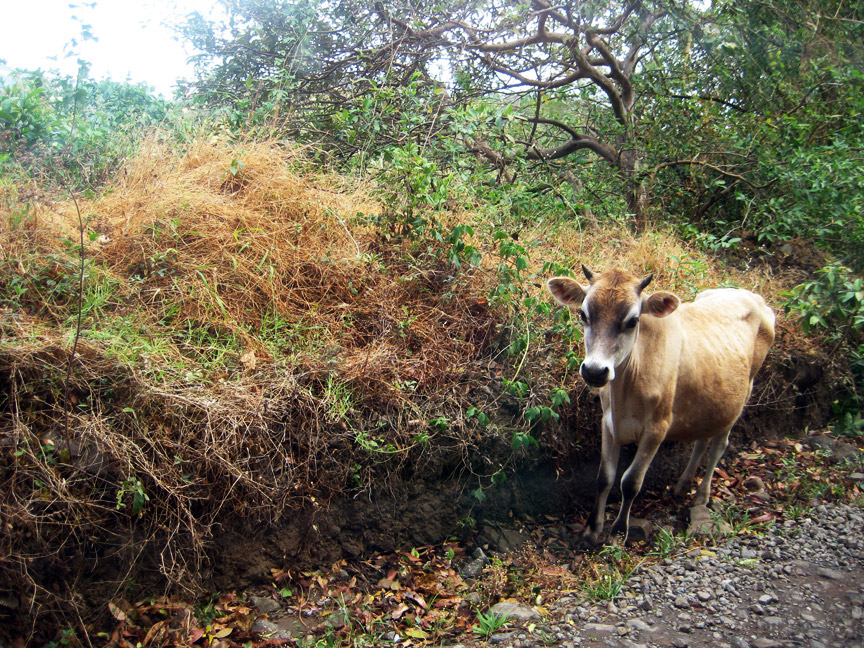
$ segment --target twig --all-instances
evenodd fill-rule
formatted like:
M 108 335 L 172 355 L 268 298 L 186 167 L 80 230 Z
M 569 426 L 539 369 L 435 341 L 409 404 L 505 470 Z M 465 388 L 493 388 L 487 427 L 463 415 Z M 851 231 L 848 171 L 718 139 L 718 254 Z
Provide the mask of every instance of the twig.
M 359 259 L 362 255 L 359 245 L 356 240 L 353 236 L 345 223 L 339 216 L 336 212 L 326 207 L 325 211 L 336 219 L 342 226 L 348 236 L 354 244 L 357 252 L 357 256 Z
M 78 219 L 80 240 L 79 241 L 79 253 L 80 263 L 78 297 L 78 309 L 75 333 L 72 348 L 67 365 L 67 369 L 64 384 L 64 437 L 71 465 L 72 448 L 69 427 L 69 401 L 70 381 L 73 363 L 76 355 L 81 330 L 83 306 L 83 292 L 85 261 L 84 234 L 84 226 L 78 202 L 73 191 L 68 190 L 75 206 Z
M 64 384 L 64 438 L 68 452 L 70 465 L 72 465 L 72 449 L 69 428 L 69 386 L 73 364 L 77 350 L 81 327 L 83 304 L 83 291 L 85 260 L 84 237 L 84 225 L 78 202 L 73 190 L 61 175 L 61 182 L 72 199 L 75 206 L 79 227 L 79 252 L 80 262 L 78 300 L 78 309 L 75 333 L 71 352 L 69 357 Z M 76 79 L 75 98 L 68 145 L 64 157 L 70 154 L 71 150 L 74 132 L 77 126 L 78 112 L 78 89 L 80 85 L 82 68 L 80 68 Z

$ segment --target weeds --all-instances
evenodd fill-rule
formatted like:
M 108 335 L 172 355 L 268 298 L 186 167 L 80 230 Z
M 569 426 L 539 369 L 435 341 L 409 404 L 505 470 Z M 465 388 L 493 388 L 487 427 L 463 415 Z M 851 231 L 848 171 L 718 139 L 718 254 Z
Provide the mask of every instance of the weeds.
M 665 559 L 670 558 L 687 547 L 691 544 L 692 539 L 688 533 L 676 534 L 664 528 L 660 528 L 654 536 L 654 544 L 652 550 L 649 555 L 653 555 L 660 559 Z
M 485 614 L 479 611 L 477 613 L 478 625 L 473 628 L 473 632 L 481 636 L 488 641 L 492 635 L 507 624 L 509 620 L 508 615 L 501 615 L 490 613 Z
M 766 525 L 762 522 L 753 522 L 752 517 L 749 512 L 735 503 L 729 502 L 717 502 L 715 507 L 711 512 L 715 522 L 715 527 L 719 528 L 722 522 L 729 526 L 731 535 L 753 534 L 763 530 Z
M 637 567 L 632 558 L 622 547 L 613 545 L 603 547 L 598 556 L 604 561 L 601 567 L 593 566 L 588 578 L 583 586 L 583 591 L 586 597 L 595 601 L 613 601 L 621 592 L 630 576 Z

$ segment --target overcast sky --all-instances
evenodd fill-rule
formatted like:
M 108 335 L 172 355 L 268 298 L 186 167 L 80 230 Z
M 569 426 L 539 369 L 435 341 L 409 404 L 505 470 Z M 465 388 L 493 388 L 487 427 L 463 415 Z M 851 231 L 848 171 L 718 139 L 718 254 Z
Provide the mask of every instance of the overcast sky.
M 73 39 L 78 39 L 80 56 L 92 63 L 91 76 L 97 79 L 110 78 L 119 81 L 145 82 L 167 98 L 172 97 L 174 81 L 179 78 L 191 78 L 193 73 L 186 60 L 190 54 L 175 38 L 169 24 L 175 23 L 183 16 L 197 9 L 207 17 L 217 4 L 213 0 L 99 0 L 92 9 L 86 3 L 67 0 L 6 0 L 0 12 L 0 60 L 5 60 L 7 68 L 56 69 L 73 76 L 77 70 L 76 57 L 64 58 L 64 47 Z M 81 23 L 91 25 L 91 32 L 99 41 L 81 42 Z

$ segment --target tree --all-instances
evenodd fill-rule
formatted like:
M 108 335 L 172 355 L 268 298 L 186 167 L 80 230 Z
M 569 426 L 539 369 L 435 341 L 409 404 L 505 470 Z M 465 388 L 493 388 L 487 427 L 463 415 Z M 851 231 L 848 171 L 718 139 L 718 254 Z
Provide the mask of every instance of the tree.
M 547 0 L 530 0 L 517 5 L 501 0 L 377 0 L 303 0 L 297 4 L 278 0 L 222 0 L 229 18 L 220 26 L 196 18 L 184 30 L 203 52 L 199 92 L 209 102 L 233 107 L 236 125 L 278 120 L 279 133 L 304 141 L 326 142 L 326 149 L 343 160 L 366 160 L 365 155 L 408 144 L 430 144 L 441 166 L 454 160 L 455 143 L 494 170 L 500 183 L 531 182 L 539 192 L 568 184 L 580 194 L 584 185 L 617 192 L 637 226 L 671 212 L 721 243 L 733 241 L 748 225 L 765 241 L 804 232 L 821 237 L 818 221 L 824 213 L 834 228 L 852 221 L 860 193 L 855 154 L 861 143 L 862 4 L 808 0 L 719 0 L 708 7 L 683 0 L 573 0 L 552 6 Z M 844 183 L 825 182 L 831 172 L 844 176 Z M 803 191 L 814 183 L 826 186 L 821 192 Z
M 670 35 L 652 29 L 669 11 L 643 2 L 604 3 L 585 2 L 559 7 L 542 0 L 519 6 L 495 2 L 455 2 L 450 4 L 377 2 L 373 5 L 305 1 L 300 3 L 224 0 L 230 18 L 227 25 L 215 26 L 196 16 L 182 30 L 203 53 L 198 61 L 211 67 L 198 88 L 209 96 L 242 98 L 242 107 L 252 110 L 267 92 L 270 99 L 290 95 L 294 108 L 305 97 L 307 110 L 314 104 L 319 112 L 347 105 L 360 79 L 366 86 L 405 85 L 420 75 L 433 87 L 453 78 L 458 84 L 448 100 L 465 100 L 480 94 L 507 93 L 510 104 L 531 96 L 535 114 L 516 114 L 513 118 L 531 123 L 530 133 L 518 154 L 500 154 L 480 136 L 469 143 L 472 151 L 502 169 L 519 157 L 532 161 L 556 161 L 579 151 L 590 151 L 619 172 L 626 185 L 627 204 L 640 224 L 646 218 L 647 194 L 639 173 L 642 160 L 634 139 L 633 113 L 636 95 L 632 78 L 652 33 L 654 44 Z M 541 110 L 546 102 L 575 101 L 587 104 L 583 110 L 572 111 L 566 120 Z M 600 105 L 607 115 L 595 115 Z
M 480 89 L 510 95 L 512 101 L 532 96 L 534 112 L 515 116 L 532 124 L 527 139 L 522 140 L 519 155 L 527 160 L 552 161 L 563 159 L 578 151 L 589 151 L 618 171 L 624 183 L 627 206 L 640 227 L 647 219 L 648 193 L 641 172 L 643 157 L 638 141 L 638 122 L 633 118 L 638 93 L 633 79 L 644 57 L 667 40 L 675 38 L 676 30 L 669 11 L 662 3 L 638 2 L 571 2 L 555 6 L 544 0 L 535 0 L 515 7 L 505 2 L 453 2 L 442 16 L 440 4 L 430 10 L 418 3 L 409 8 L 379 1 L 376 10 L 394 37 L 370 56 L 373 60 L 400 60 L 411 52 L 446 51 L 463 92 Z M 544 108 L 558 106 L 558 102 L 578 101 L 580 108 L 565 115 L 549 115 Z M 499 166 L 510 162 L 480 141 L 474 147 Z

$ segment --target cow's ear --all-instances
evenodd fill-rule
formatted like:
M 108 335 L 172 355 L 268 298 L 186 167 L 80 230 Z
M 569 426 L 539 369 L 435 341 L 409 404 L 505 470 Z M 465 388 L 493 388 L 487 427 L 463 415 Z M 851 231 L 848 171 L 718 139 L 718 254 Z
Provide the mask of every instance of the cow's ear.
M 560 304 L 564 305 L 577 307 L 581 305 L 585 297 L 585 289 L 573 279 L 568 277 L 555 277 L 550 279 L 546 283 L 547 289 Z
M 676 310 L 680 304 L 679 298 L 673 294 L 661 291 L 653 294 L 643 300 L 642 312 L 647 313 L 656 317 L 663 317 L 667 316 Z

